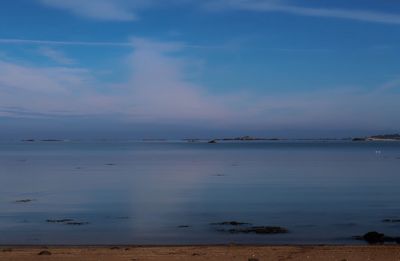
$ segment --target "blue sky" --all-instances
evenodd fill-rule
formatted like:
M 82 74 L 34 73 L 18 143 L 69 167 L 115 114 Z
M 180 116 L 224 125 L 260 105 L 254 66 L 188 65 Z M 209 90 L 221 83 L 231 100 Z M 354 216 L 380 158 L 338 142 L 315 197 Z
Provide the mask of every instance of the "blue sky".
M 2 2 L 0 10 L 0 120 L 2 137 L 51 136 L 56 137 L 176 137 L 229 135 L 292 136 L 347 136 L 399 131 L 400 127 L 400 56 L 400 4 L 396 1 L 349 0 L 345 1 L 243 0 L 173 0 L 169 1 L 155 0 L 16 0 Z

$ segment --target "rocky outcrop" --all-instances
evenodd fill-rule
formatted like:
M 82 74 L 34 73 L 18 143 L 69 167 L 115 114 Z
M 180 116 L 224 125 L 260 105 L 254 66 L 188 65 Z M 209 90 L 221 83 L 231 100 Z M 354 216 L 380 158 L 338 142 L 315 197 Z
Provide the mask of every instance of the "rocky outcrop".
M 370 244 L 378 244 L 391 243 L 395 243 L 400 244 L 400 237 L 394 237 L 385 235 L 385 234 L 374 231 L 370 231 L 372 232 L 368 232 L 362 236 L 358 236 L 354 237 L 353 238 L 357 240 L 363 240 Z

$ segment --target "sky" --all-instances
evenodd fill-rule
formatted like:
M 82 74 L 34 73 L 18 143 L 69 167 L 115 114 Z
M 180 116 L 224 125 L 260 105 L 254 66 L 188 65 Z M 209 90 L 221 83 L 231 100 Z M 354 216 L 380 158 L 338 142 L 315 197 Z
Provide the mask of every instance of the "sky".
M 16 0 L 0 2 L 0 138 L 182 138 L 250 135 L 268 137 L 343 137 L 400 132 L 400 2 L 389 0 L 195 0 Z

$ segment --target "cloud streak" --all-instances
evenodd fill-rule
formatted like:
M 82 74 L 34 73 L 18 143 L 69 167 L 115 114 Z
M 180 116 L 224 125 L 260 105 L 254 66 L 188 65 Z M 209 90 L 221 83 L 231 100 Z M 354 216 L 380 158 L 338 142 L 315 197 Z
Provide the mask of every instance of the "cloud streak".
M 353 10 L 334 8 L 321 8 L 298 6 L 285 1 L 273 0 L 224 0 L 220 0 L 217 4 L 213 3 L 212 5 L 221 8 L 228 8 L 258 12 L 278 12 L 296 15 L 316 17 L 347 19 L 368 22 L 394 24 L 400 24 L 400 15 L 366 10 Z
M 175 121 L 197 119 L 222 119 L 223 110 L 221 106 L 214 101 L 214 97 L 208 97 L 201 86 L 196 86 L 185 80 L 184 69 L 186 63 L 185 59 L 175 58 L 173 54 L 180 51 L 185 47 L 179 43 L 162 43 L 139 38 L 135 38 L 130 42 L 133 52 L 128 58 L 130 77 L 128 81 L 121 84 L 103 83 L 96 81 L 95 77 L 91 77 L 91 71 L 80 68 L 58 67 L 32 67 L 4 61 L 0 61 L 0 105 L 8 107 L 17 107 L 32 112 L 32 115 L 56 115 L 65 116 L 72 115 L 76 116 L 83 115 L 95 116 L 120 115 L 120 117 L 130 121 Z M 9 115 L 14 112 L 11 110 L 2 110 Z M 106 90 L 107 94 L 101 94 L 99 89 Z M 23 114 L 15 112 L 19 117 Z M 29 101 L 25 98 L 29 96 Z
M 131 41 L 121 42 L 116 42 L 94 41 L 64 41 L 48 40 L 26 39 L 1 38 L 0 38 L 0 44 L 9 45 L 36 45 L 59 46 L 70 46 L 105 47 L 133 48 L 134 47 Z M 208 45 L 190 44 L 180 43 L 181 47 L 196 49 L 232 49 L 232 46 L 222 45 Z
M 128 1 L 114 0 L 87 0 L 83 1 L 77 0 L 70 0 L 66 1 L 62 0 L 40 0 L 41 3 L 47 6 L 58 9 L 66 10 L 74 14 L 81 16 L 99 20 L 126 21 L 136 20 L 136 15 L 131 8 L 128 8 Z
M 63 52 L 47 47 L 43 47 L 45 46 L 38 48 L 38 53 L 57 63 L 65 65 L 71 65 L 75 63 L 76 62 L 72 59 L 66 56 Z
M 47 40 L 25 39 L 24 39 L 23 39 L 2 38 L 1 40 L 0 38 L 0 44 L 19 44 L 40 45 L 70 45 L 75 46 L 73 45 L 80 46 L 101 46 L 122 47 L 132 47 L 132 43 L 130 42 L 107 42 L 79 41 L 63 41 Z
M 0 114 L 4 117 L 27 118 L 62 118 L 101 117 L 106 121 L 110 119 L 118 119 L 124 122 L 136 124 L 172 124 L 176 126 L 207 126 L 211 128 L 230 129 L 251 129 L 268 130 L 291 129 L 322 129 L 345 128 L 372 129 L 376 127 L 390 129 L 400 128 L 400 120 L 397 116 L 400 93 L 393 91 L 398 81 L 386 83 L 387 88 L 377 87 L 377 91 L 365 91 L 359 88 L 339 88 L 329 91 L 296 92 L 281 94 L 270 94 L 266 91 L 257 93 L 246 90 L 213 94 L 204 86 L 196 84 L 188 80 L 187 71 L 191 62 L 180 55 L 185 46 L 180 43 L 168 42 L 157 42 L 142 38 L 135 38 L 131 41 L 132 51 L 125 62 L 129 76 L 126 81 L 118 84 L 98 82 L 90 70 L 84 68 L 56 67 L 35 67 L 0 60 Z
M 282 0 L 207 0 L 203 1 L 191 0 L 170 0 L 167 5 L 183 5 L 194 6 L 198 8 L 225 9 L 244 10 L 258 12 L 277 12 L 295 15 L 353 20 L 368 22 L 392 24 L 400 24 L 400 15 L 361 9 L 320 8 L 311 6 L 309 2 L 305 5 L 299 5 L 299 0 L 294 5 L 294 1 Z M 39 0 L 40 3 L 49 7 L 65 10 L 76 15 L 92 19 L 110 21 L 132 21 L 138 19 L 138 12 L 144 9 L 155 8 L 165 5 L 165 1 L 159 0 L 91 0 L 84 1 L 76 0 L 63 1 L 65 0 Z

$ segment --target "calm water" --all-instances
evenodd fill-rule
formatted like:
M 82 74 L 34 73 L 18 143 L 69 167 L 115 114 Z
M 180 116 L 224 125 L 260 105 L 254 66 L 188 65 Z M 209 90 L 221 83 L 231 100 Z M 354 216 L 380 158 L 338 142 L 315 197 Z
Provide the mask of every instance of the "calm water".
M 72 142 L 56 143 L 46 142 L 26 143 L 18 142 L 12 143 L 2 142 L 0 146 L 0 244 L 168 244 L 241 243 L 296 244 L 321 243 L 362 244 L 350 238 L 354 235 L 359 235 L 372 230 L 382 231 L 390 235 L 400 235 L 400 223 L 383 223 L 382 218 L 400 218 L 400 143 L 308 142 L 222 143 L 216 144 L 173 142 Z M 288 228 L 291 233 L 275 235 L 233 234 L 220 232 L 209 223 L 232 220 L 249 222 L 255 225 L 276 225 Z M 90 224 L 79 226 L 48 223 L 46 219 L 59 219 L 70 218 Z M 31 203 L 16 203 L 22 199 L 33 199 Z M 180 224 L 191 227 L 179 228 Z

